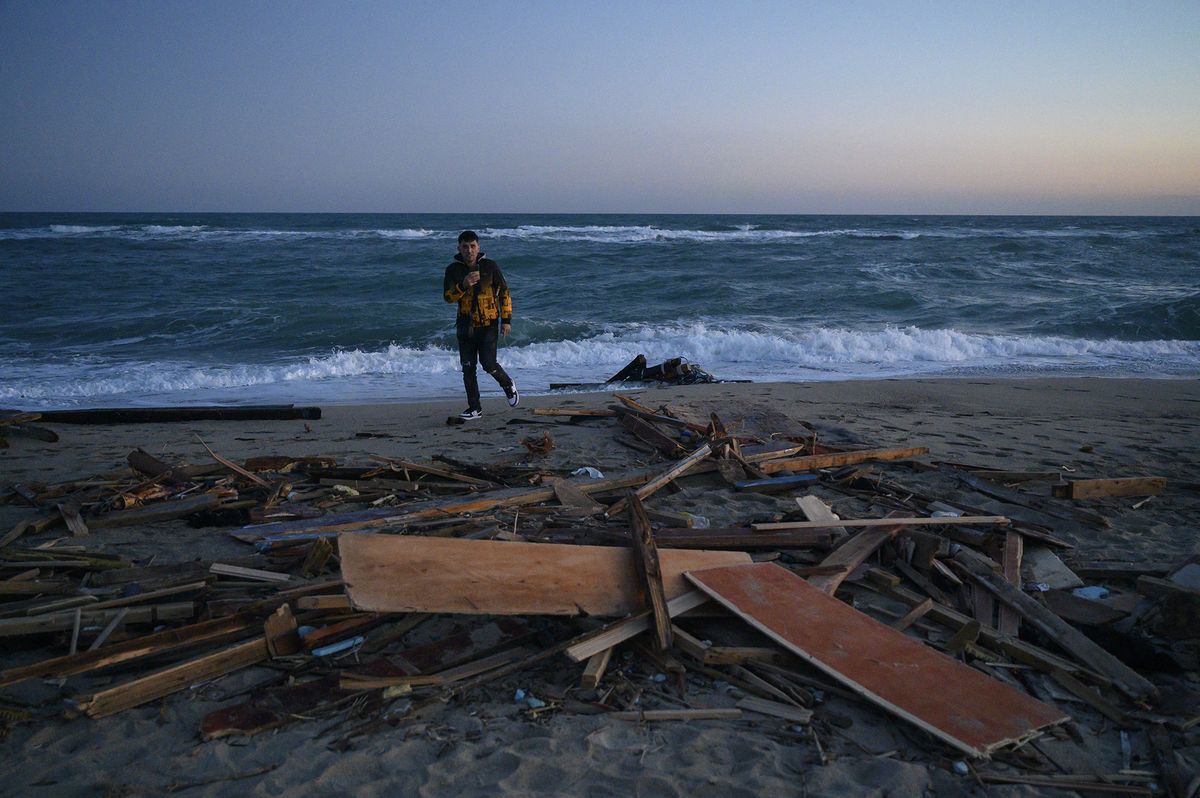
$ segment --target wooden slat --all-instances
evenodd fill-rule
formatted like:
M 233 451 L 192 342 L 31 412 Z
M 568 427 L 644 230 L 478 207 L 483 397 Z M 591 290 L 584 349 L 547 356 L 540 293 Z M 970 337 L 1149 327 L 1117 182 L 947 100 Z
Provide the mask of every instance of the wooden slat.
M 0 637 L 35 634 L 72 629 L 75 623 L 74 610 L 24 618 L 13 618 L 0 620 Z M 190 618 L 195 614 L 195 604 L 191 602 L 176 602 L 165 604 L 131 608 L 125 619 L 125 623 L 143 623 Z M 82 612 L 81 623 L 85 626 L 106 625 L 120 611 L 115 609 L 93 610 L 94 604 Z
M 490 614 L 539 614 L 621 616 L 642 609 L 631 550 L 612 547 L 433 538 L 386 535 L 347 534 L 338 538 L 343 577 L 354 608 L 367 611 Z M 665 592 L 669 599 L 689 591 L 682 571 L 751 561 L 743 552 L 665 550 L 659 553 Z
M 794 471 L 806 471 L 854 464 L 876 460 L 892 460 L 907 459 L 929 453 L 928 447 L 915 447 L 911 448 L 865 450 L 815 455 L 764 462 L 758 467 L 765 473 L 770 474 L 785 470 Z
M 595 689 L 602 680 L 614 649 L 610 647 L 593 655 L 589 658 L 581 679 L 581 686 L 586 689 Z
M 1080 480 L 1069 481 L 1063 486 L 1055 486 L 1054 495 L 1076 500 L 1096 498 L 1158 495 L 1165 489 L 1167 482 L 1166 477 L 1144 477 Z
M 575 662 L 580 662 L 603 650 L 613 647 L 649 629 L 651 624 L 649 611 L 644 611 L 609 625 L 573 641 L 565 650 L 566 655 Z M 668 612 L 671 617 L 675 617 L 708 601 L 707 597 L 700 591 L 693 590 L 668 602 Z
M 834 535 L 843 536 L 847 535 L 847 530 L 839 524 L 841 520 L 818 496 L 809 494 L 802 497 L 798 497 L 796 501 L 801 511 L 810 522 L 826 523 Z
M 953 518 L 903 517 L 872 519 L 859 519 L 837 520 L 837 525 L 846 529 L 853 528 L 885 526 L 900 524 L 907 526 L 934 525 L 1008 525 L 1011 520 L 1003 516 L 963 516 Z M 833 529 L 832 525 L 823 521 L 754 523 L 751 527 L 760 531 L 773 531 L 799 529 Z
M 1021 584 L 1020 569 L 1024 548 L 1022 535 L 1011 529 L 1006 531 L 1003 560 L 1003 576 L 1011 584 L 1019 588 Z M 1008 606 L 1001 603 L 998 614 L 998 631 L 1002 634 L 1015 637 L 1019 634 L 1020 622 L 1020 616 Z
M 664 588 L 662 571 L 658 552 L 649 520 L 639 498 L 631 492 L 627 497 L 631 525 L 635 566 L 654 625 L 655 640 L 659 651 L 665 651 L 672 646 L 672 627 L 670 617 L 667 612 L 667 598 Z
M 707 720 L 730 719 L 739 719 L 742 715 L 742 710 L 735 708 L 719 708 L 713 709 L 646 710 L 609 712 L 606 717 L 620 720 L 635 721 Z
M 1044 727 L 1069 719 L 1063 713 L 944 655 L 868 617 L 771 562 L 688 573 L 688 579 L 743 619 L 845 686 L 971 756 L 985 756 L 1001 746 L 1025 740 Z
M 92 718 L 100 718 L 140 705 L 183 689 L 193 684 L 220 676 L 265 660 L 270 657 L 265 638 L 259 637 L 198 658 L 187 661 L 99 692 L 78 700 L 76 705 Z
M 837 566 L 841 569 L 835 573 L 808 577 L 808 582 L 831 596 L 852 571 L 862 563 L 884 543 L 894 537 L 905 525 L 893 522 L 887 526 L 875 526 L 865 530 L 850 538 L 822 561 L 820 566 Z M 879 519 L 885 521 L 890 519 Z

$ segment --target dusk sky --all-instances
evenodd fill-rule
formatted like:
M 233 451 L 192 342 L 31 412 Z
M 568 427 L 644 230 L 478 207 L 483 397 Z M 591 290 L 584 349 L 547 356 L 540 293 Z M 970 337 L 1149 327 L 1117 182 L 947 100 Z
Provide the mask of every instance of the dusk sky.
M 1200 2 L 786 2 L 67 2 L 0 0 L 0 211 L 148 211 L 1200 214 Z

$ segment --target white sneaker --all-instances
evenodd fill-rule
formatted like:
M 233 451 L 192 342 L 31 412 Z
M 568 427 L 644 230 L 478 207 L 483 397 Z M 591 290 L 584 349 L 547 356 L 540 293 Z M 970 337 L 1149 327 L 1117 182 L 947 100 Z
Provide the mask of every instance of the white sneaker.
M 474 420 L 482 417 L 482 411 L 477 409 L 468 408 L 459 414 L 458 418 L 465 420 Z
M 512 382 L 509 389 L 506 390 L 506 395 L 508 400 L 508 404 L 512 407 L 516 407 L 519 403 L 520 399 L 520 395 L 514 381 Z

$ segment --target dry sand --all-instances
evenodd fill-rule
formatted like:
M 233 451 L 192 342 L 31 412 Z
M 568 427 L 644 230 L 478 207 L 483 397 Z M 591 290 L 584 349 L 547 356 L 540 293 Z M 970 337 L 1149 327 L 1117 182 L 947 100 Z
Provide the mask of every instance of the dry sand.
M 565 691 L 577 682 L 580 668 L 561 658 L 538 672 L 500 680 L 497 686 L 363 737 L 347 752 L 329 750 L 328 720 L 301 722 L 259 736 L 200 742 L 197 729 L 203 715 L 235 699 L 220 700 L 271 675 L 262 667 L 101 720 L 59 718 L 64 696 L 125 678 L 119 675 L 20 685 L 0 697 L 38 707 L 36 720 L 16 725 L 1 743 L 0 795 L 159 795 L 172 786 L 220 780 L 186 789 L 186 795 L 761 795 L 765 794 L 864 795 L 980 794 L 979 786 L 951 771 L 956 754 L 872 708 L 832 696 L 823 706 L 825 766 L 807 733 L 766 718 L 641 725 L 560 711 L 530 719 L 509 698 L 514 687 Z M 1168 491 L 1134 510 L 1135 499 L 1110 499 L 1078 504 L 1111 520 L 1111 528 L 1066 523 L 1056 534 L 1074 545 L 1069 560 L 1177 561 L 1196 551 L 1195 524 L 1200 503 L 1200 383 L 1190 380 L 1052 379 L 915 380 L 694 386 L 634 392 L 647 405 L 669 404 L 703 415 L 716 410 L 729 427 L 750 432 L 800 434 L 811 428 L 827 444 L 930 447 L 926 461 L 948 460 L 1010 470 L 1057 471 L 1076 478 L 1159 475 L 1170 479 Z M 504 460 L 558 468 L 596 467 L 609 477 L 655 461 L 616 442 L 612 420 L 546 425 L 526 410 L 537 406 L 604 407 L 612 400 L 602 393 L 526 398 L 518 410 L 485 398 L 485 418 L 462 427 L 444 425 L 462 402 L 327 407 L 318 421 L 210 422 L 92 427 L 60 425 L 57 445 L 16 437 L 0 455 L 0 482 L 54 482 L 123 469 L 127 453 L 139 446 L 167 461 L 208 462 L 197 436 L 229 458 L 268 454 L 329 455 L 363 465 L 370 453 L 418 460 L 439 453 L 482 464 Z M 99 530 L 87 539 L 88 546 L 158 563 L 246 556 L 251 550 L 219 528 L 194 529 L 179 521 L 138 528 Z M 704 515 L 716 527 L 792 508 L 793 498 L 729 493 L 710 477 L 683 479 L 678 492 L 654 496 L 649 505 Z M 1081 742 L 1053 738 L 1040 742 L 1073 769 L 1114 772 L 1121 767 L 1120 736 L 1110 722 L 1076 704 L 1064 704 L 1083 733 Z M 886 466 L 888 475 L 952 499 L 963 489 L 948 476 Z M 863 501 L 820 488 L 813 490 L 845 517 L 881 515 Z M 46 648 L 25 649 L 6 640 L 0 669 L 46 657 Z M 546 455 L 530 456 L 518 440 L 549 430 L 557 447 Z M 1200 746 L 1194 731 L 1179 755 L 1186 774 L 1200 765 Z M 1144 736 L 1133 731 L 1134 767 L 1151 768 Z M 8 530 L 29 510 L 0 505 L 0 529 Z M 992 786 L 994 795 L 1052 794 L 1040 788 Z M 971 502 L 991 513 L 1018 514 L 971 493 Z M 420 626 L 405 642 L 419 645 L 439 630 Z

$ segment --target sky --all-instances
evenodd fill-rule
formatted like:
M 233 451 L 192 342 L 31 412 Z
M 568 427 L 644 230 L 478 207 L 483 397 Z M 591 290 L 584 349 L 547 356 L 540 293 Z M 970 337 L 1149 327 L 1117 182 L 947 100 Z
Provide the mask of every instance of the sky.
M 424 2 L 110 1 L 0 0 L 0 211 L 282 212 L 1200 214 L 1200 2 L 1012 1 L 762 2 L 584 2 Z

